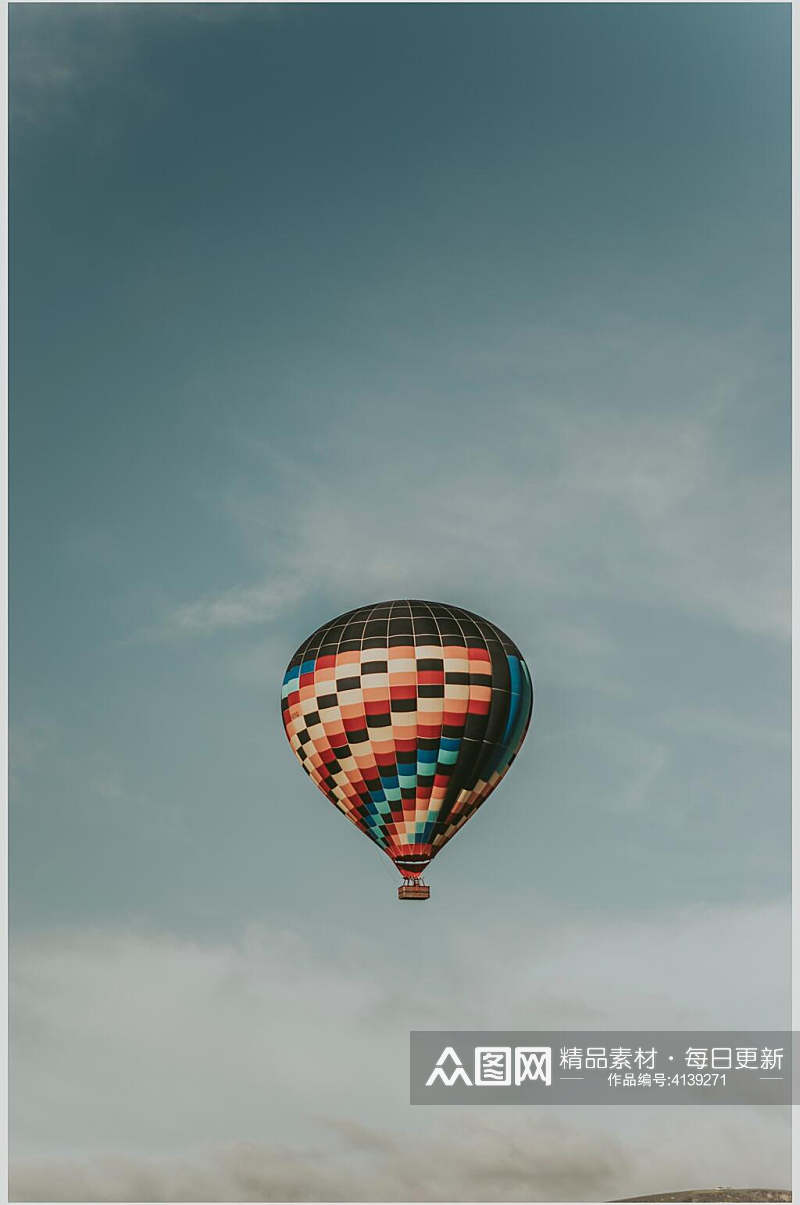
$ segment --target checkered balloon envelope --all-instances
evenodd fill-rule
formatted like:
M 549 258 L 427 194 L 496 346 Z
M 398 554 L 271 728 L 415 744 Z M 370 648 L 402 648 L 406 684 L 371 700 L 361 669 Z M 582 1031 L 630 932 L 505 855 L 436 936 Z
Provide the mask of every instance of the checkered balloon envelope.
M 451 605 L 413 600 L 397 600 L 361 607 L 333 619 L 311 635 L 293 655 L 283 681 L 282 720 L 291 747 L 307 774 L 329 800 L 391 859 L 404 878 L 399 898 L 424 899 L 429 893 L 420 876 L 439 851 L 473 815 L 506 774 L 524 740 L 532 715 L 533 695 L 531 674 L 517 646 L 496 626 L 480 616 Z

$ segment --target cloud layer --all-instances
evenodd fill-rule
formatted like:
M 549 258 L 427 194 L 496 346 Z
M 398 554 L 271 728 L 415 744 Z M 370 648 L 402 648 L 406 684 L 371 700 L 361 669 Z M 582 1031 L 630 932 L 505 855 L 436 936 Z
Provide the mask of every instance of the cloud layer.
M 594 1026 L 598 1028 L 782 1026 L 786 1019 L 786 911 L 778 906 L 753 910 L 707 910 L 613 925 L 548 922 L 544 911 L 522 937 L 499 915 L 470 930 L 418 940 L 414 975 L 398 974 L 389 949 L 332 929 L 323 955 L 319 940 L 294 930 L 252 930 L 235 941 L 210 943 L 126 933 L 69 934 L 19 941 L 13 955 L 15 1198 L 30 1200 L 324 1200 L 590 1200 L 704 1183 L 782 1183 L 788 1176 L 788 1141 L 780 1111 L 624 1109 L 624 1126 L 617 1110 L 416 1110 L 407 1105 L 407 1038 L 410 1028 Z
M 742 448 L 731 447 L 727 432 L 747 405 L 748 372 L 741 349 L 722 341 L 705 350 L 681 327 L 658 331 L 659 350 L 641 351 L 657 334 L 632 322 L 612 325 L 604 334 L 616 353 L 610 360 L 601 333 L 575 337 L 584 367 L 567 391 L 552 362 L 571 356 L 569 333 L 534 327 L 514 341 L 496 331 L 482 332 L 481 353 L 463 347 L 459 378 L 473 374 L 489 395 L 500 386 L 495 361 L 505 346 L 505 408 L 499 421 L 467 392 L 447 410 L 426 394 L 432 387 L 404 368 L 389 394 L 368 399 L 354 381 L 346 433 L 317 414 L 300 454 L 283 445 L 280 426 L 261 440 L 248 432 L 246 457 L 257 466 L 220 499 L 260 578 L 175 607 L 162 626 L 170 633 L 198 634 L 268 623 L 305 597 L 323 594 L 351 602 L 357 582 L 357 601 L 401 595 L 416 583 L 444 598 L 475 590 L 476 574 L 504 594 L 575 608 L 575 599 L 664 606 L 751 633 L 784 639 L 789 635 L 788 495 L 784 479 L 741 459 Z M 441 363 L 430 369 L 434 380 L 446 372 Z M 603 395 L 622 390 L 612 406 Z M 586 397 L 574 397 L 585 379 Z
M 366 1128 L 341 1126 L 341 1144 L 335 1156 L 327 1157 L 318 1148 L 288 1149 L 265 1144 L 238 1144 L 204 1156 L 164 1159 L 126 1157 L 25 1163 L 11 1175 L 11 1200 L 37 1201 L 586 1201 L 615 1199 L 616 1194 L 670 1191 L 691 1187 L 713 1187 L 722 1180 L 734 1187 L 781 1187 L 790 1184 L 788 1119 L 776 1126 L 760 1116 L 729 1115 L 736 1110 L 720 1109 L 727 1116 L 675 1116 L 645 1128 L 629 1123 L 625 1139 L 605 1126 L 587 1125 L 583 1130 L 567 1122 L 538 1117 L 501 1126 L 465 1121 L 459 1132 L 434 1141 L 416 1138 L 412 1144 Z

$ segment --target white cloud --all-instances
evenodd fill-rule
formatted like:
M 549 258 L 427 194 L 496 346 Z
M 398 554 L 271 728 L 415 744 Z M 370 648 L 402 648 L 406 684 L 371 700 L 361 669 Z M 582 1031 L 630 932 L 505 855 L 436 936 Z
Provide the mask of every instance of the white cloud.
M 788 1139 L 775 1109 L 767 1119 L 725 1108 L 703 1111 L 623 1110 L 539 1111 L 412 1109 L 407 1103 L 407 1036 L 410 1028 L 483 1027 L 779 1027 L 786 1021 L 787 912 L 778 905 L 752 909 L 700 909 L 631 921 L 558 918 L 544 909 L 509 926 L 507 912 L 463 925 L 440 918 L 429 934 L 416 933 L 413 972 L 391 943 L 366 942 L 349 924 L 312 937 L 287 928 L 253 929 L 239 939 L 195 942 L 175 936 L 71 932 L 19 939 L 12 954 L 14 1198 L 177 1200 L 597 1199 L 701 1183 L 783 1181 L 788 1174 Z
M 211 631 L 276 619 L 275 595 L 285 594 L 284 613 L 299 599 L 317 597 L 342 610 L 364 601 L 408 594 L 457 600 L 480 583 L 504 597 L 530 599 L 539 621 L 583 628 L 594 605 L 607 601 L 670 609 L 780 641 L 789 638 L 788 465 L 752 453 L 748 434 L 756 404 L 774 425 L 779 413 L 758 332 L 737 330 L 735 339 L 611 317 L 604 330 L 563 331 L 539 325 L 513 332 L 494 328 L 443 333 L 432 362 L 409 360 L 378 384 L 368 373 L 333 379 L 323 407 L 317 382 L 267 433 L 256 423 L 231 432 L 241 476 L 229 477 L 219 500 L 251 565 L 251 576 L 208 598 L 173 606 L 166 629 Z M 597 655 L 608 638 L 595 622 L 589 655 Z
M 89 14 L 46 6 L 12 14 L 10 45 L 11 85 L 10 102 L 14 120 L 39 124 L 73 112 L 75 101 L 85 90 L 119 77 L 120 69 L 130 58 L 135 48 L 135 38 L 122 5 L 95 5 Z
M 644 1126 L 624 1108 L 627 1136 L 621 1139 L 606 1118 L 577 1125 L 541 1116 L 494 1125 L 467 1119 L 441 1140 L 429 1134 L 439 1128 L 434 1121 L 413 1145 L 381 1130 L 342 1125 L 338 1154 L 324 1159 L 314 1146 L 289 1149 L 264 1142 L 234 1145 L 184 1158 L 108 1157 L 93 1161 L 31 1161 L 14 1170 L 11 1179 L 12 1199 L 30 1201 L 562 1201 L 613 1200 L 620 1192 L 639 1193 L 718 1185 L 784 1187 L 790 1184 L 789 1130 L 782 1122 L 727 1109 L 693 1110 L 666 1119 L 651 1116 Z M 661 1109 L 642 1111 L 661 1115 Z
M 199 634 L 262 623 L 273 619 L 300 596 L 302 588 L 299 583 L 290 579 L 284 579 L 249 588 L 234 588 L 214 597 L 199 600 L 177 608 L 171 616 L 167 630 L 171 630 L 176 633 Z
M 245 6 L 235 3 L 136 6 L 126 4 L 100 3 L 81 7 L 74 5 L 25 5 L 12 14 L 10 46 L 11 84 L 10 102 L 14 121 L 39 125 L 76 113 L 76 103 L 91 92 L 113 83 L 115 104 L 104 106 L 106 124 L 113 107 L 117 123 L 132 112 L 162 104 L 162 98 L 151 74 L 139 69 L 137 59 L 154 27 L 178 32 L 188 24 L 213 27 L 241 20 L 244 11 L 250 21 L 278 21 L 284 13 L 283 4 L 263 2 Z
M 511 595 L 534 597 L 538 606 L 549 600 L 607 599 L 670 606 L 751 632 L 784 639 L 789 633 L 786 491 L 780 482 L 753 473 L 743 480 L 716 450 L 714 428 L 697 420 L 584 421 L 579 427 L 532 420 L 519 431 L 514 469 L 505 474 L 494 464 L 476 470 L 446 463 L 415 482 L 409 497 L 405 469 L 386 459 L 365 433 L 360 451 L 367 468 L 351 474 L 332 447 L 326 463 L 303 466 L 276 454 L 269 464 L 270 493 L 228 500 L 230 512 L 256 563 L 269 547 L 271 564 L 260 582 L 176 607 L 166 621 L 168 631 L 203 632 L 270 621 L 305 595 L 324 593 L 342 598 L 342 606 L 425 590 L 444 599 L 456 597 L 480 575 Z M 549 450 L 544 464 L 538 458 L 543 446 Z

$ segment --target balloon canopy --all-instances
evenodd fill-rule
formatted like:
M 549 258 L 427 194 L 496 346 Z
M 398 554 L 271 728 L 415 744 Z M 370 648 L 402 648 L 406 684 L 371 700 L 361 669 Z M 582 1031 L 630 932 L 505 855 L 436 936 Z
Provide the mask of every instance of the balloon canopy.
M 452 605 L 401 599 L 357 608 L 323 625 L 302 644 L 290 661 L 283 683 L 283 721 L 287 737 L 302 767 L 328 799 L 391 859 L 406 880 L 400 898 L 427 899 L 427 889 L 418 878 L 434 857 L 485 801 L 509 769 L 527 733 L 533 705 L 532 677 L 518 648 L 498 627 L 479 616 Z

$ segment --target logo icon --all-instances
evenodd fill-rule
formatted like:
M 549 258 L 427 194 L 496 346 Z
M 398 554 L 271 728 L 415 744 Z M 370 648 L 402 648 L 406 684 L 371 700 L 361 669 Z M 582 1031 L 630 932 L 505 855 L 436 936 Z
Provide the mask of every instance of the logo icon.
M 463 1063 L 453 1046 L 445 1046 L 424 1086 L 429 1087 L 438 1081 L 448 1087 L 459 1081 L 469 1087 L 502 1086 L 520 1085 L 538 1081 L 550 1087 L 552 1075 L 552 1047 L 517 1046 L 513 1048 L 509 1046 L 475 1046 L 474 1051 L 474 1079 L 470 1080 Z
M 452 1046 L 447 1046 L 439 1057 L 433 1071 L 426 1082 L 426 1087 L 430 1086 L 438 1079 L 447 1087 L 451 1087 L 458 1078 L 468 1086 L 473 1086 L 459 1057 Z M 445 1065 L 449 1059 L 454 1068 L 449 1078 L 445 1070 Z
M 552 1070 L 552 1056 L 551 1047 L 523 1047 L 515 1047 L 515 1081 L 517 1085 L 527 1082 L 539 1081 L 549 1086 L 551 1082 Z

